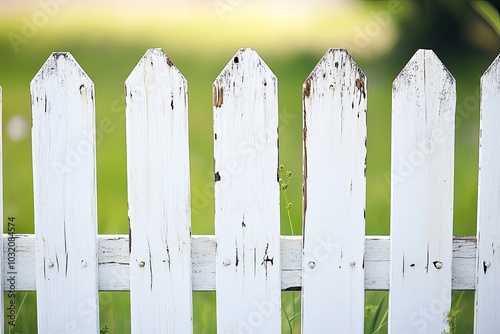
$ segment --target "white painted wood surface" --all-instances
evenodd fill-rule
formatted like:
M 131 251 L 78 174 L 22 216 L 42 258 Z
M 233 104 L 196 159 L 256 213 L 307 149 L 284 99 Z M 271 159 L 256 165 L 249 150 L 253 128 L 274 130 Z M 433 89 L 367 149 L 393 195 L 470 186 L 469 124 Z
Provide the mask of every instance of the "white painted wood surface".
M 223 70 L 213 85 L 215 198 L 215 233 L 217 242 L 216 271 L 217 329 L 219 333 L 253 332 L 266 333 L 281 333 L 280 236 L 279 187 L 277 178 L 278 158 L 278 125 L 277 78 L 253 49 L 240 49 Z
M 128 195 L 130 230 L 130 273 L 131 325 L 133 333 L 192 333 L 192 318 L 190 216 L 189 159 L 187 104 L 187 82 L 162 49 L 149 49 L 126 81 L 126 123 Z
M 479 162 L 478 218 L 477 239 L 478 243 L 477 282 L 475 309 L 475 333 L 500 333 L 500 291 L 499 287 L 500 277 L 500 227 L 500 168 L 499 170 L 500 149 L 500 56 L 498 56 L 481 78 L 480 135 Z
M 389 309 L 389 333 L 440 333 L 448 329 L 447 314 L 451 305 L 453 199 L 454 137 L 454 127 L 456 95 L 455 90 L 455 80 L 433 52 L 429 50 L 418 50 L 393 83 L 392 137 L 391 172 L 402 177 L 393 179 L 391 185 L 391 275 Z
M 98 256 L 99 266 L 99 290 L 108 291 L 128 291 L 130 287 L 129 262 L 129 237 L 125 235 L 100 235 Z M 365 290 L 389 290 L 390 246 L 390 236 L 366 236 L 365 241 Z M 191 236 L 192 252 L 192 291 L 215 291 L 215 257 L 216 245 L 215 236 L 211 235 Z M 476 286 L 476 237 L 455 237 L 453 242 L 452 279 L 452 289 L 457 290 L 474 290 Z M 302 236 L 281 236 L 281 290 L 301 290 L 302 264 Z M 20 291 L 35 291 L 35 266 L 34 235 L 17 235 L 17 257 L 18 265 L 17 286 Z M 6 240 L 4 240 L 4 253 L 7 253 Z M 4 281 L 8 280 L 8 275 L 4 273 Z M 4 258 L 4 268 L 7 268 L 7 262 Z
M 94 85 L 85 73 L 69 53 L 53 53 L 31 82 L 34 210 L 36 245 L 36 281 L 38 333 L 99 333 L 97 265 L 97 226 Z
M 345 49 L 330 49 L 324 56 L 306 80 L 303 87 L 304 139 L 303 159 L 304 169 L 303 203 L 304 217 L 303 234 L 304 238 L 302 310 L 302 333 L 324 333 L 331 332 L 333 323 L 336 331 L 343 333 L 360 333 L 364 331 L 364 263 L 366 164 L 366 110 L 367 102 L 366 77 Z

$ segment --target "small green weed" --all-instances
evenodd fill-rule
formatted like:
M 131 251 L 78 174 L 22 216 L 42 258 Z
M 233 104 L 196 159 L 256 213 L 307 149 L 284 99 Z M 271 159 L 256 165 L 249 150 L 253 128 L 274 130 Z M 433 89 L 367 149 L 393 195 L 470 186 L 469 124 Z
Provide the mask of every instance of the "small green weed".
M 105 324 L 100 330 L 100 334 L 109 334 L 109 328 L 107 324 Z
M 455 302 L 451 309 L 446 315 L 446 321 L 449 327 L 449 331 L 443 331 L 442 334 L 455 334 L 457 333 L 457 329 L 458 317 L 461 311 L 460 305 L 463 297 L 463 291 L 462 291 Z
M 287 214 L 290 229 L 292 237 L 294 235 L 294 231 L 291 216 L 291 212 L 292 204 L 289 200 L 287 195 L 287 191 L 292 173 L 291 171 L 285 171 L 284 165 L 279 165 L 279 182 L 280 186 L 285 202 L 285 207 Z M 297 297 L 298 292 L 292 292 L 292 300 L 291 304 L 292 306 L 291 315 L 289 315 L 282 298 L 282 310 L 286 320 L 290 334 L 294 333 L 294 328 L 292 324 L 293 320 L 297 318 L 300 314 L 300 310 L 297 310 Z

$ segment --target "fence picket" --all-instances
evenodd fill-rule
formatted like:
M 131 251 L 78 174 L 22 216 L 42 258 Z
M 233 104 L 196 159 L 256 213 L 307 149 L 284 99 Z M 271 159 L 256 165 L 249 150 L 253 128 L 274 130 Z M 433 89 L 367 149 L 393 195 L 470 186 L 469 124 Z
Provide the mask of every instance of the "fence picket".
M 497 254 L 500 250 L 500 196 L 499 192 L 500 186 L 500 175 L 498 167 L 499 160 L 500 140 L 498 133 L 500 126 L 499 108 L 500 104 L 500 56 L 498 56 L 481 78 L 480 135 L 478 208 L 477 249 L 477 281 L 475 311 L 475 333 L 500 333 L 500 319 L 498 315 L 500 311 L 500 296 L 498 285 L 500 278 L 500 259 Z
M 189 158 L 187 106 L 187 85 L 186 80 L 161 49 L 149 49 L 126 81 L 126 122 L 128 193 L 130 229 L 130 274 L 131 324 L 133 333 L 192 333 L 192 298 L 190 221 Z
M 453 195 L 455 94 L 455 80 L 433 52 L 429 50 L 418 50 L 394 81 L 393 85 L 392 138 L 391 171 L 393 176 L 391 186 L 391 269 L 389 325 L 389 331 L 396 333 L 413 333 L 419 331 L 438 333 L 448 330 L 447 315 L 451 305 Z
M 98 305 L 96 175 L 94 88 L 93 83 L 69 53 L 53 53 L 31 82 L 34 209 L 36 244 L 36 278 L 38 333 L 49 333 L 71 332 L 78 333 L 99 333 Z
M 277 150 L 278 132 L 277 78 L 253 49 L 240 49 L 216 79 L 213 86 L 215 194 L 215 233 L 217 242 L 216 259 L 216 278 L 217 322 L 219 333 L 251 332 L 268 333 L 281 333 L 281 286 L 279 192 L 277 177 L 278 157 Z
M 366 137 L 366 77 L 345 49 L 330 49 L 320 61 L 304 84 L 303 96 L 304 110 L 304 159 L 304 197 L 303 201 L 304 219 L 303 233 L 304 237 L 304 245 L 302 265 L 303 274 L 302 313 L 302 332 L 307 333 L 319 332 L 323 333 L 330 332 L 333 323 L 336 331 L 343 333 L 359 333 L 364 331 L 364 272 Z

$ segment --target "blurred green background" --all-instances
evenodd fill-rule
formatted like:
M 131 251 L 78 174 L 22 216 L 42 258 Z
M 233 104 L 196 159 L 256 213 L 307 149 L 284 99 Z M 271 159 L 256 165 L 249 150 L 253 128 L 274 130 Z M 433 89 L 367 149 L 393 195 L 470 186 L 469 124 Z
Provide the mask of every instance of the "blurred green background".
M 302 83 L 329 47 L 346 47 L 368 77 L 368 153 L 366 231 L 368 235 L 389 235 L 391 83 L 418 48 L 432 48 L 457 80 L 457 92 L 454 235 L 476 235 L 476 215 L 479 114 L 479 78 L 500 51 L 500 24 L 497 10 L 489 1 L 445 0 L 397 1 L 302 0 L 293 3 L 289 1 L 217 0 L 213 1 L 127 0 L 118 1 L 74 0 L 1 0 L 0 8 L 0 84 L 3 88 L 4 226 L 8 216 L 16 216 L 17 233 L 34 233 L 30 123 L 30 81 L 53 51 L 70 51 L 95 83 L 97 122 L 108 118 L 112 123 L 112 132 L 103 135 L 97 149 L 99 234 L 128 234 L 126 186 L 124 81 L 148 48 L 162 47 L 188 80 L 192 208 L 192 234 L 213 234 L 213 153 L 211 83 L 240 47 L 253 47 L 278 77 L 280 124 L 280 163 L 293 173 L 287 193 L 293 205 L 291 211 L 295 235 L 301 232 Z M 101 325 L 108 324 L 111 333 L 130 333 L 130 317 L 128 293 L 101 292 Z M 215 293 L 194 293 L 194 327 L 196 333 L 215 333 Z M 34 293 L 28 293 L 15 328 L 5 328 L 13 333 L 36 333 L 36 302 Z M 456 292 L 453 297 L 459 308 L 458 333 L 472 332 L 473 292 Z M 285 292 L 283 296 L 283 310 L 290 318 L 300 309 L 300 293 Z M 367 305 L 378 305 L 382 299 L 387 300 L 387 292 L 366 292 Z M 281 234 L 292 234 L 283 206 Z M 294 333 L 300 333 L 300 315 L 290 322 Z M 366 324 L 371 322 L 373 307 L 367 308 Z M 288 333 L 290 328 L 284 314 L 283 332 Z M 26 294 L 18 293 L 18 306 Z

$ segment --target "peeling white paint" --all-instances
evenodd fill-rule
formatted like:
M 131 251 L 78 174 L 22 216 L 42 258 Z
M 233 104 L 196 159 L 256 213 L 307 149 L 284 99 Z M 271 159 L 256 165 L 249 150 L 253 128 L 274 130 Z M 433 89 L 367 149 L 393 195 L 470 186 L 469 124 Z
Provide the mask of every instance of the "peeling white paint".
M 69 53 L 53 53 L 31 82 L 32 114 L 32 132 L 34 211 L 36 244 L 36 279 L 38 332 L 43 333 L 56 333 L 70 331 L 80 333 L 95 333 L 99 331 L 98 301 L 96 175 L 94 87 L 93 83 Z M 66 161 L 69 147 L 77 147 L 81 141 L 83 132 L 89 134 L 89 152 L 71 169 L 58 176 L 53 167 L 55 161 Z M 81 267 L 81 261 L 86 261 L 87 267 Z
M 498 287 L 500 276 L 500 227 L 500 173 L 498 168 L 500 147 L 500 138 L 499 134 L 500 124 L 500 56 L 498 56 L 481 78 L 480 143 L 479 156 L 478 220 L 477 236 L 478 244 L 477 271 L 477 284 L 475 308 L 475 333 L 500 333 L 500 319 L 498 315 L 500 311 L 500 293 Z
M 320 61 L 304 84 L 303 110 L 304 116 L 304 147 L 303 151 L 304 177 L 304 223 L 303 230 L 304 240 L 303 263 L 302 332 L 331 332 L 331 323 L 335 324 L 336 331 L 343 333 L 359 333 L 364 331 L 364 255 L 366 184 L 366 131 L 367 85 L 366 77 L 345 49 L 330 49 Z M 333 288 L 325 290 L 326 285 Z
M 128 198 L 130 233 L 130 277 L 131 321 L 132 333 L 192 333 L 191 257 L 190 230 L 191 224 L 190 209 L 189 153 L 188 132 L 187 84 L 185 79 L 162 49 L 149 49 L 126 81 L 126 123 Z
M 419 165 L 403 180 L 391 183 L 391 279 L 389 305 L 389 331 L 395 333 L 440 332 L 449 330 L 446 315 L 451 306 L 453 202 L 454 166 L 454 133 L 456 92 L 454 79 L 435 54 L 429 50 L 418 50 L 394 81 L 393 86 L 391 170 L 396 170 L 401 157 L 407 157 L 418 151 L 421 144 L 432 143 L 435 149 L 427 155 L 422 155 Z M 437 132 L 441 133 L 439 142 L 433 142 Z M 433 266 L 434 261 L 439 261 L 442 266 Z
M 250 329 L 260 333 L 281 333 L 281 302 L 275 303 L 270 298 L 271 294 L 281 289 L 280 280 L 281 269 L 279 246 L 280 234 L 279 185 L 277 181 L 278 155 L 278 124 L 277 81 L 275 76 L 253 49 L 240 49 L 216 79 L 213 86 L 214 98 L 214 132 L 218 137 L 214 141 L 215 195 L 215 233 L 217 241 L 216 268 L 217 324 L 219 333 L 236 333 Z M 268 307 L 266 314 L 259 313 L 257 305 L 265 303 Z M 230 165 L 240 173 L 222 173 L 228 170 Z

